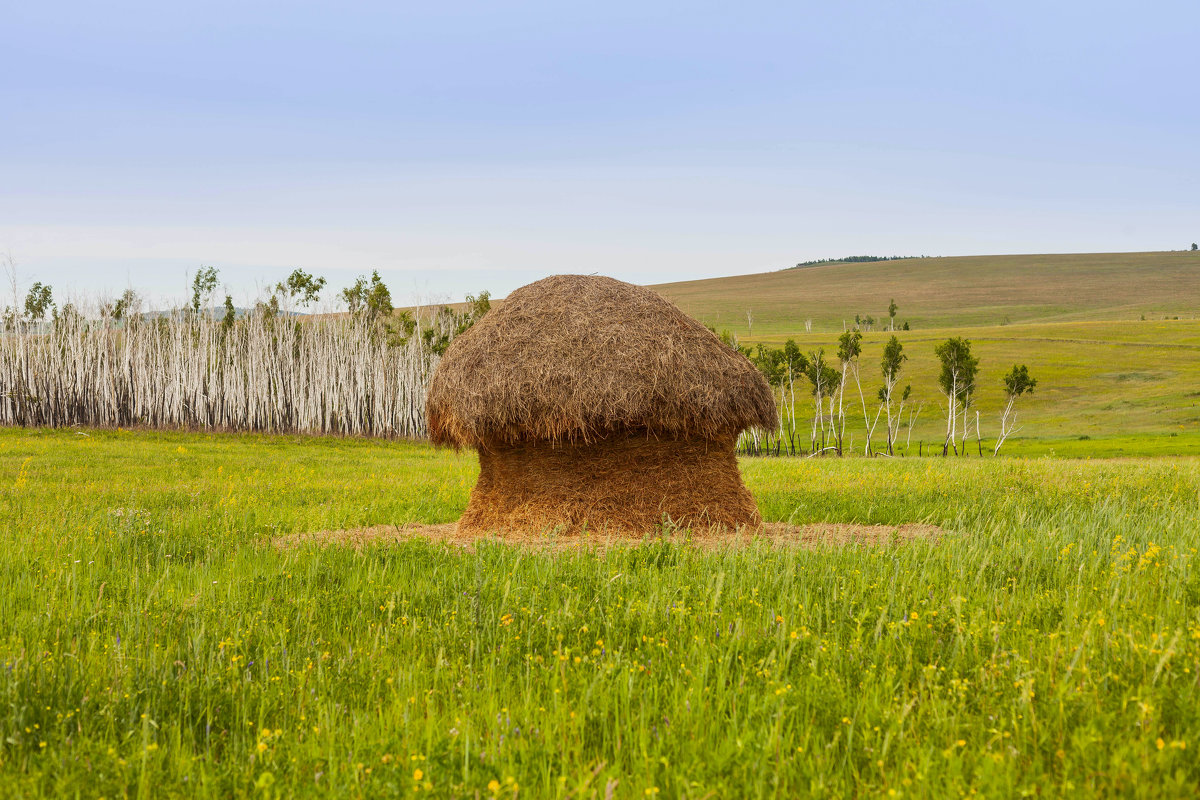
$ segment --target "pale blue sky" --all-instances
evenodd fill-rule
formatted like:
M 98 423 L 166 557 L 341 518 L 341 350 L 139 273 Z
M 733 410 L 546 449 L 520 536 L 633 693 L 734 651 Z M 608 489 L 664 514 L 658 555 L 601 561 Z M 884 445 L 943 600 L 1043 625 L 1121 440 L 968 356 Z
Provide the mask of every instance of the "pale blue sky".
M 0 24 L 0 251 L 11 252 L 23 281 L 48 280 L 59 295 L 140 287 L 157 296 L 181 295 L 189 269 L 215 265 L 239 302 L 298 265 L 343 286 L 363 271 L 379 268 L 399 301 L 489 289 L 496 295 L 554 272 L 597 272 L 643 283 L 769 270 L 808 259 L 856 254 L 954 254 L 1179 249 L 1200 238 L 1200 3 L 1135 2 L 549 3 L 116 3 L 10 3 Z

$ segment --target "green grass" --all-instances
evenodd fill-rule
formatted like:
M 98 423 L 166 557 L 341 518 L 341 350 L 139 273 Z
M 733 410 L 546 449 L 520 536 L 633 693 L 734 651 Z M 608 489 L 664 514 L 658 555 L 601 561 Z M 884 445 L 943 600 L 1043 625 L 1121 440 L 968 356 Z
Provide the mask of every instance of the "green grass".
M 1200 572 L 1196 570 L 1200 461 L 1195 458 L 1099 460 L 1028 459 L 744 460 L 746 480 L 771 521 L 932 522 L 953 531 L 940 540 L 880 549 L 694 551 L 669 542 L 560 555 L 493 544 L 469 552 L 418 541 L 388 548 L 274 551 L 267 543 L 278 533 L 417 520 L 442 523 L 459 515 L 475 475 L 474 459 L 414 444 L 285 437 L 0 430 L 0 582 L 0 796 L 505 796 L 588 796 L 614 782 L 617 797 L 866 795 L 945 796 L 950 793 L 1175 796 L 1200 792 Z
M 1159 440 L 1160 453 L 1196 452 L 1176 447 L 1200 433 L 1200 321 L 1046 323 L 988 328 L 949 328 L 897 332 L 907 355 L 899 386 L 913 385 L 913 403 L 924 404 L 912 440 L 940 444 L 945 435 L 944 400 L 938 389 L 939 364 L 933 349 L 951 335 L 967 337 L 980 361 L 976 407 L 980 412 L 983 437 L 995 436 L 1003 400 L 1002 376 L 1014 364 L 1026 364 L 1039 383 L 1032 395 L 1022 398 L 1018 406 L 1024 437 L 1052 440 L 1087 436 L 1094 440 L 1134 434 Z M 882 384 L 879 363 L 884 344 L 892 333 L 874 332 L 864 334 L 861 373 L 869 409 L 874 413 L 875 393 Z M 828 358 L 836 358 L 837 340 L 835 334 L 799 334 L 763 338 L 771 346 L 780 346 L 786 338 L 794 338 L 805 352 L 823 348 Z M 862 413 L 857 391 L 852 384 L 847 396 L 850 418 L 847 430 L 863 441 Z M 811 416 L 811 403 L 804 388 L 804 415 Z M 1092 455 L 1114 454 L 1094 449 Z

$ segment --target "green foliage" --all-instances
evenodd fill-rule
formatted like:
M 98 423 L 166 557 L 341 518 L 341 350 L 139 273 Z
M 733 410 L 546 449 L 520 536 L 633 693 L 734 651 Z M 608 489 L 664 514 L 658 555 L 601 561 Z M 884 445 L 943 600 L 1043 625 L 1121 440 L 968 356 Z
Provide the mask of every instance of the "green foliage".
M 897 337 L 893 335 L 884 346 L 881 361 L 881 370 L 886 381 L 891 382 L 895 381 L 902 368 L 903 362 L 907 360 L 907 356 L 903 352 L 903 346 Z
M 223 330 L 227 333 L 233 326 L 236 320 L 236 310 L 233 303 L 231 295 L 226 294 L 224 302 L 224 315 L 222 319 L 222 324 Z
M 804 368 L 804 373 L 810 382 L 813 395 L 817 397 L 827 397 L 838 382 L 840 373 L 826 362 L 823 348 L 809 353 Z
M 902 545 L 698 549 L 663 540 L 635 547 L 542 549 L 481 542 L 469 549 L 419 541 L 370 547 L 274 549 L 270 538 L 295 532 L 456 519 L 476 474 L 475 459 L 410 443 L 304 437 L 0 430 L 0 539 L 0 697 L 0 795 L 109 797 L 576 796 L 657 797 L 946 796 L 1194 796 L 1200 789 L 1200 631 L 1199 526 L 1191 508 L 1200 489 L 1200 460 L 743 460 L 746 481 L 771 521 L 896 524 L 926 519 L 946 529 L 939 539 Z
M 297 267 L 288 277 L 285 281 L 277 284 L 276 289 L 279 293 L 285 294 L 292 300 L 302 307 L 309 307 L 318 300 L 320 292 L 326 284 L 326 279 L 322 277 L 316 277 Z M 390 302 L 390 292 L 387 298 Z
M 892 256 L 888 257 L 870 256 L 850 256 L 842 258 L 812 260 L 810 261 L 798 262 L 795 266 L 787 269 L 799 269 L 804 267 L 844 263 L 869 263 L 910 259 L 916 257 L 902 256 Z
M 843 365 L 855 360 L 861 355 L 862 349 L 862 333 L 858 331 L 846 331 L 839 335 L 837 356 Z
M 465 300 L 465 307 L 461 312 L 445 305 L 438 310 L 432 325 L 423 328 L 421 332 L 427 347 L 437 355 L 443 355 L 453 339 L 470 328 L 490 310 L 490 292 L 482 291 L 477 295 L 467 294 Z M 409 312 L 405 313 L 398 328 L 403 340 L 410 336 L 418 325 Z
M 746 357 L 751 359 L 754 352 L 750 347 L 740 344 L 736 335 L 727 329 L 722 329 L 719 333 L 714 326 L 706 326 L 710 331 L 718 336 L 722 343 Z
M 118 299 L 113 303 L 111 311 L 112 318 L 117 321 L 122 320 L 127 314 L 136 313 L 140 307 L 141 299 L 139 295 L 132 289 L 126 289 Z
M 1027 365 L 1014 365 L 1010 371 L 1003 379 L 1007 396 L 1014 398 L 1027 393 L 1032 393 L 1038 381 L 1030 377 Z
M 760 343 L 756 348 L 752 360 L 762 373 L 770 385 L 778 387 L 789 385 L 796 380 L 805 376 L 809 361 L 800 350 L 795 341 L 789 339 L 782 348 L 770 348 Z
M 30 288 L 24 300 L 24 307 L 26 315 L 33 321 L 38 322 L 44 320 L 48 312 L 54 309 L 52 294 L 52 287 L 39 282 L 34 283 Z
M 383 282 L 377 271 L 373 271 L 369 279 L 365 276 L 360 276 L 353 285 L 343 290 L 339 296 L 346 304 L 350 313 L 354 315 L 364 314 L 368 320 L 388 319 L 394 311 L 390 290 Z
M 952 337 L 936 347 L 935 352 L 941 364 L 941 369 L 938 380 L 943 393 L 949 395 L 953 392 L 958 402 L 965 402 L 974 391 L 975 379 L 978 371 L 979 359 L 971 354 L 971 341 L 961 337 Z
M 210 267 L 201 267 L 193 277 L 191 307 L 193 313 L 199 314 L 201 307 L 207 303 L 214 293 L 219 285 L 218 270 Z

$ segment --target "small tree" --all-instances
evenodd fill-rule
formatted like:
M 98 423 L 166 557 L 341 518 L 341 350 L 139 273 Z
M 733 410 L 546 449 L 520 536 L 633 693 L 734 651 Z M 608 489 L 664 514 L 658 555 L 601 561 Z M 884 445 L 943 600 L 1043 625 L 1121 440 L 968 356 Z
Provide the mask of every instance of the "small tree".
M 894 443 L 905 401 L 909 394 L 911 387 L 906 388 L 895 414 L 893 414 L 892 405 L 894 393 L 902 366 L 907 357 L 903 352 L 903 344 L 893 335 L 885 346 L 881 362 L 881 368 L 884 380 L 884 385 L 879 394 L 887 415 L 887 435 L 886 450 L 889 455 L 894 455 Z
M 112 306 L 111 311 L 112 318 L 116 321 L 120 321 L 124 318 L 129 318 L 136 317 L 140 312 L 142 299 L 132 288 L 127 288 Z
M 965 416 L 973 394 L 975 377 L 978 369 L 978 359 L 971 354 L 970 341 L 960 337 L 954 337 L 935 348 L 935 352 L 941 362 L 941 371 L 939 377 L 940 388 L 947 398 L 947 433 L 942 455 L 947 455 L 951 448 L 958 454 L 956 442 L 957 424 L 960 411 Z M 964 442 L 966 433 L 966 423 L 964 418 L 963 429 Z
M 1199 247 L 1197 243 L 1193 242 L 1191 246 L 1191 251 L 1195 251 L 1200 250 L 1200 245 Z
M 889 328 L 893 331 L 895 330 L 895 326 L 894 322 L 896 314 L 898 310 L 898 307 L 893 297 L 890 302 L 888 309 L 890 321 L 889 322 Z
M 861 344 L 862 338 L 862 333 L 858 331 L 843 332 L 839 338 L 838 357 L 841 364 L 841 373 L 838 391 L 838 407 L 836 437 L 838 452 L 841 456 L 844 436 L 845 421 L 844 402 L 844 394 L 847 375 L 852 371 L 859 388 L 860 398 L 862 394 L 858 370 L 858 360 L 862 350 Z M 863 403 L 864 415 L 864 421 L 869 425 L 866 418 L 865 399 Z
M 315 277 L 301 269 L 295 269 L 284 282 L 278 283 L 276 287 L 277 291 L 303 307 L 309 307 L 318 300 L 320 292 L 326 284 L 326 279 L 322 277 Z
M 368 320 L 386 319 L 391 316 L 394 310 L 390 291 L 382 281 L 377 271 L 373 271 L 369 282 L 365 276 L 360 276 L 352 286 L 344 289 L 339 296 L 347 305 L 351 315 L 364 314 Z
M 227 334 L 233 326 L 236 319 L 236 312 L 231 295 L 226 293 L 224 303 L 224 315 L 222 319 L 222 330 Z
M 998 455 L 998 451 L 1006 439 L 1020 429 L 1016 426 L 1017 416 L 1015 409 L 1015 403 L 1021 395 L 1032 393 L 1038 381 L 1030 376 L 1026 365 L 1014 365 L 1010 371 L 1003 379 L 1005 387 L 1006 397 L 1005 406 L 1002 412 L 999 435 L 994 450 L 994 455 Z
M 820 449 L 825 450 L 824 401 L 835 387 L 838 380 L 838 371 L 825 362 L 823 348 L 809 354 L 805 364 L 804 373 L 811 383 L 815 410 L 811 442 L 812 449 L 816 452 L 817 448 L 817 430 L 820 429 L 822 436 Z
M 47 312 L 54 310 L 54 303 L 52 297 L 52 287 L 39 282 L 34 283 L 29 290 L 24 301 L 25 312 L 32 321 L 39 322 L 45 319 Z
M 194 314 L 198 315 L 202 306 L 207 304 L 215 292 L 219 284 L 218 272 L 215 268 L 202 266 L 193 277 L 191 308 Z

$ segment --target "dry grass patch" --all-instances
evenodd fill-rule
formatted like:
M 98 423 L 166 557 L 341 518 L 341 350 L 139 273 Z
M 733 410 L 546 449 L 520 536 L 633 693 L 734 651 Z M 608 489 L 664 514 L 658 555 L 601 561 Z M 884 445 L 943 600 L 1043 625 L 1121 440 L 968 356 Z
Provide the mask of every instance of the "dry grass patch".
M 305 546 L 347 546 L 356 548 L 399 543 L 414 539 L 422 539 L 454 545 L 469 551 L 480 541 L 541 548 L 566 549 L 585 547 L 604 548 L 611 546 L 626 546 L 658 541 L 674 541 L 706 549 L 747 546 L 756 542 L 764 542 L 775 546 L 809 548 L 829 546 L 902 544 L 916 540 L 936 538 L 946 532 L 937 526 L 923 522 L 898 525 L 867 525 L 832 523 L 793 525 L 785 523 L 767 523 L 756 529 L 743 528 L 733 532 L 721 529 L 652 534 L 643 536 L 599 531 L 577 534 L 560 534 L 553 531 L 507 532 L 502 535 L 481 535 L 470 532 L 460 532 L 457 523 L 435 524 L 410 523 L 331 531 L 306 532 L 277 537 L 272 540 L 273 546 L 282 549 Z

